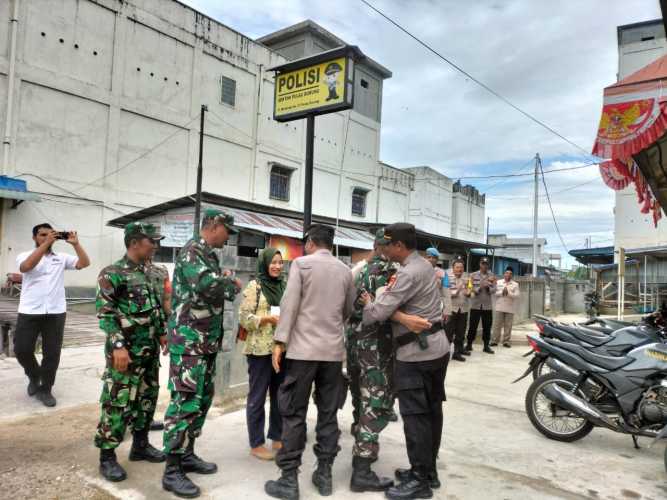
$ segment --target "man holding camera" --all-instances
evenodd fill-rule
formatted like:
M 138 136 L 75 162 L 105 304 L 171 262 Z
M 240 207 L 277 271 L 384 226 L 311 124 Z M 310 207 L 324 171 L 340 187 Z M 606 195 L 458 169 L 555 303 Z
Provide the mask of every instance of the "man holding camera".
M 47 222 L 35 226 L 32 230 L 35 249 L 18 255 L 16 261 L 22 276 L 22 285 L 14 343 L 14 353 L 29 379 L 27 391 L 30 396 L 36 396 L 47 407 L 56 406 L 56 400 L 51 393 L 60 359 L 63 340 L 66 312 L 66 302 L 64 282 L 64 270 L 82 269 L 90 265 L 90 260 L 80 243 L 76 232 L 57 233 Z M 76 256 L 54 252 L 52 248 L 56 240 L 64 240 L 74 248 Z M 34 353 L 37 339 L 41 334 L 43 356 L 41 366 L 37 361 Z

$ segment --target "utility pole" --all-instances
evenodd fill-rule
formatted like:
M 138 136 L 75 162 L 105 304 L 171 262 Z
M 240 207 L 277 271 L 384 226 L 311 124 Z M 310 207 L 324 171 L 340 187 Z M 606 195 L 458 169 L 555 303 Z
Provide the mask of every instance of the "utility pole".
M 489 234 L 490 218 L 491 217 L 487 216 L 486 233 L 486 245 L 490 244 L 489 243 Z M 485 253 L 488 257 L 488 248 L 487 246 Z
M 200 120 L 199 149 L 199 157 L 197 173 L 196 202 L 195 200 L 194 231 L 194 237 L 198 238 L 200 229 L 201 209 L 202 178 L 203 176 L 203 149 L 204 135 L 205 113 L 208 110 L 207 105 L 201 105 Z
M 538 184 L 540 168 L 540 158 L 538 153 L 535 157 L 534 187 L 533 233 L 533 253 L 532 274 L 533 278 L 537 277 L 537 269 L 538 247 L 537 239 L 538 229 L 538 196 L 539 184 Z

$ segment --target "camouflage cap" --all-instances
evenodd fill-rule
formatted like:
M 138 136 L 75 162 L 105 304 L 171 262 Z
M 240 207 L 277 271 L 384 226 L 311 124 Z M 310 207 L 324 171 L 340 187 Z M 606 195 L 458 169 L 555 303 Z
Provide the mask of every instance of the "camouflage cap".
M 133 222 L 126 225 L 124 229 L 124 234 L 125 238 L 133 236 L 142 236 L 150 239 L 156 241 L 164 239 L 164 237 L 157 230 L 156 225 L 149 223 L 137 222 Z
M 389 242 L 385 237 L 385 233 L 384 229 L 378 229 L 375 234 L 375 243 L 378 245 L 383 246 L 388 244 Z
M 219 209 L 209 208 L 204 211 L 203 216 L 203 222 L 205 223 L 211 221 L 217 224 L 222 224 L 226 227 L 229 234 L 237 234 L 238 230 L 234 226 L 234 219 L 233 215 L 227 213 Z

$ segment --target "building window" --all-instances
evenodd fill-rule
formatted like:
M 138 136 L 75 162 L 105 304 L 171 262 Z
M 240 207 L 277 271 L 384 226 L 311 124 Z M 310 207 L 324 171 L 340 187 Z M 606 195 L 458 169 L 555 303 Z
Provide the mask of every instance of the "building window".
M 369 85 L 368 81 L 364 79 L 361 79 L 360 82 L 361 87 L 368 89 Z
M 361 188 L 354 188 L 352 195 L 352 215 L 363 217 L 365 217 L 366 213 L 366 201 L 368 190 Z
M 278 165 L 273 165 L 271 169 L 270 178 L 270 198 L 273 199 L 283 201 L 289 201 L 290 195 L 290 183 L 292 172 L 292 170 Z
M 231 106 L 235 106 L 236 80 L 223 76 L 221 76 L 221 102 L 227 104 Z

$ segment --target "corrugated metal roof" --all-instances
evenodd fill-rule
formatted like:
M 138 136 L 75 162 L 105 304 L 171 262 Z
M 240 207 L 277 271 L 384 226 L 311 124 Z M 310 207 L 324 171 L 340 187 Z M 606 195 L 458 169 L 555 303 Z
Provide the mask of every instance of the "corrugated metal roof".
M 234 217 L 236 226 L 269 234 L 285 236 L 298 239 L 302 239 L 303 229 L 301 221 L 280 216 L 265 214 L 229 207 L 225 207 L 225 210 L 230 212 Z M 373 249 L 374 239 L 370 233 L 360 230 L 338 226 L 334 240 L 334 244 L 349 247 L 369 250 Z

